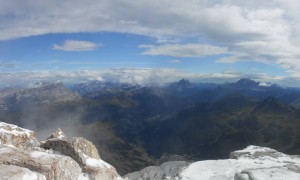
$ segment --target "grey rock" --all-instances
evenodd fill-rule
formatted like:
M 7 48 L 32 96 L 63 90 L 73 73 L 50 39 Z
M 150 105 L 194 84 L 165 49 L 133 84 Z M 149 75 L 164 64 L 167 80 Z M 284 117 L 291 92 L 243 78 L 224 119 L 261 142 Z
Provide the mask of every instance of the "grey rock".
M 37 139 L 36 138 L 36 133 L 33 131 L 26 129 L 18 127 L 18 126 L 2 122 L 0 122 L 0 144 L 9 145 L 11 145 L 17 147 L 31 147 L 35 146 L 35 147 L 39 146 L 39 143 Z
M 51 149 L 59 152 L 74 159 L 77 163 L 83 167 L 85 163 L 85 159 L 87 159 L 83 156 L 86 155 L 92 158 L 96 159 L 100 159 L 100 157 L 96 148 L 91 142 L 82 137 L 76 138 L 75 137 L 69 138 L 63 137 L 65 138 L 57 138 L 49 139 L 42 143 L 40 147 L 47 149 Z
M 178 179 L 177 177 L 181 170 L 183 168 L 189 165 L 190 164 L 189 162 L 181 161 L 171 161 L 164 163 L 159 166 L 150 166 L 145 168 L 140 171 L 130 173 L 124 176 L 124 178 L 128 178 L 130 180 L 140 180 L 155 179 L 160 180 L 168 178 L 171 179 Z
M 264 147 L 254 146 L 250 146 L 246 148 L 251 148 L 251 151 L 244 150 L 231 152 L 229 156 L 230 159 L 249 158 L 254 159 L 261 157 L 265 157 L 267 156 L 271 157 L 276 158 L 284 156 L 284 154 L 277 151 L 273 149 Z
M 26 168 L 44 175 L 48 179 L 58 179 L 71 180 L 75 178 L 73 177 L 78 177 L 81 172 L 81 169 L 77 163 L 72 159 L 70 157 L 53 154 L 48 153 L 39 151 L 31 151 L 18 148 L 9 147 L 9 146 L 0 145 L 0 153 L 1 157 L 0 160 L 0 164 L 8 165 L 12 165 Z
M 49 136 L 46 140 L 52 139 L 55 138 L 60 138 L 58 139 L 66 137 L 65 135 L 59 127 L 58 129 Z
M 70 138 L 66 137 L 61 138 L 55 138 L 49 139 L 42 143 L 40 147 L 47 149 L 51 149 L 59 152 L 74 159 L 80 166 L 82 168 L 83 172 L 89 175 L 90 179 L 100 180 L 104 179 L 105 180 L 113 180 L 118 178 L 121 179 L 114 167 L 101 160 L 98 151 L 94 145 L 89 141 L 84 138 L 80 137 L 74 137 Z
M 234 177 L 234 180 L 250 180 L 249 177 L 247 173 L 236 173 Z
M 29 169 L 12 165 L 8 165 L 0 164 L 0 179 L 3 180 L 18 180 L 22 179 L 39 180 L 46 180 L 46 177 L 43 175 L 39 173 L 31 171 Z

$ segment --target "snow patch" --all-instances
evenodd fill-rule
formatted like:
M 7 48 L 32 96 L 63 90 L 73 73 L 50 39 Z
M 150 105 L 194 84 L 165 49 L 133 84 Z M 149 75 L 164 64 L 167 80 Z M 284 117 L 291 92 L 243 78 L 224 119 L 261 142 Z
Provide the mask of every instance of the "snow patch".
M 42 180 L 46 180 L 46 177 L 44 176 L 42 176 L 42 179 L 35 173 L 33 172 L 29 173 L 25 173 L 22 178 L 22 180 Z
M 260 81 L 259 86 L 265 87 L 269 87 L 272 86 L 272 83 L 266 82 L 261 82 Z
M 17 136 L 24 135 L 24 134 L 29 138 L 33 132 L 33 131 L 27 129 L 21 128 L 15 125 L 9 124 L 2 122 L 0 122 L 0 134 L 4 133 L 11 134 L 15 136 Z
M 100 159 L 99 160 L 92 158 L 91 158 L 88 156 L 84 154 L 84 156 L 86 159 L 86 165 L 93 167 L 108 168 L 112 168 L 112 166 L 104 161 Z

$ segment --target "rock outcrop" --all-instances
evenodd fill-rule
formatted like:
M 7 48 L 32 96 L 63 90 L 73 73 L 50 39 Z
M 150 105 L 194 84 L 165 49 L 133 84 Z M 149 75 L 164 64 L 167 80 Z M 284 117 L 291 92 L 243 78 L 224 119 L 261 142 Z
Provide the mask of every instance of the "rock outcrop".
M 48 137 L 48 139 L 40 144 L 36 139 L 36 133 L 32 131 L 13 125 L 1 122 L 0 123 L 0 179 L 28 179 L 37 180 L 48 179 L 67 180 L 82 179 L 86 180 L 90 179 L 101 180 L 119 180 L 123 179 L 119 176 L 114 167 L 100 159 L 100 157 L 96 148 L 91 142 L 83 138 L 70 137 L 66 137 L 60 129 L 59 129 Z
M 26 147 L 30 146 L 31 147 L 35 146 L 39 146 L 39 143 L 37 139 L 36 138 L 36 133 L 30 130 L 24 129 L 19 127 L 15 125 L 9 124 L 2 122 L 0 122 L 0 144 L 10 145 L 16 147 Z
M 178 162 L 169 162 L 169 164 L 164 164 L 158 167 L 149 167 L 137 172 L 131 173 L 124 176 L 125 179 L 136 180 L 151 179 L 186 180 L 251 180 L 296 180 L 300 179 L 300 156 L 287 155 L 279 152 L 273 149 L 255 146 L 249 146 L 243 150 L 235 151 L 230 154 L 230 159 L 198 161 L 185 166 L 178 166 Z M 168 166 L 164 168 L 161 166 Z

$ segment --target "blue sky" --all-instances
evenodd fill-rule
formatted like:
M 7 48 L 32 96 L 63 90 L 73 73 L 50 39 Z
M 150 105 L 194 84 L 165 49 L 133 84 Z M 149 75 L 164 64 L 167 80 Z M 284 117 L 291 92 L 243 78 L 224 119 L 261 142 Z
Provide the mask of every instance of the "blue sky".
M 300 15 L 297 11 L 300 7 L 300 2 L 292 0 L 272 0 L 265 2 L 255 0 L 248 2 L 240 0 L 217 0 L 213 1 L 201 0 L 167 0 L 139 1 L 119 0 L 83 1 L 46 1 L 30 0 L 22 2 L 15 0 L 8 1 L 0 0 L 0 74 L 2 78 L 9 74 L 16 78 L 26 72 L 26 79 L 44 77 L 66 79 L 70 78 L 111 80 L 119 78 L 121 82 L 132 81 L 142 83 L 149 80 L 153 82 L 155 78 L 160 82 L 175 80 L 179 78 L 187 78 L 198 82 L 213 81 L 233 81 L 239 78 L 248 77 L 261 81 L 268 81 L 284 84 L 285 80 L 298 82 L 300 75 L 300 29 L 297 25 L 300 21 Z

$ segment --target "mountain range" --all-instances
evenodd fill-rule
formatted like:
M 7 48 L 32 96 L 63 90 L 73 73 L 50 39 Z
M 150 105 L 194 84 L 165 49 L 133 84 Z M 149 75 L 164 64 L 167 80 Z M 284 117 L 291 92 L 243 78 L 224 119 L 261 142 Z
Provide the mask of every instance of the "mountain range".
M 0 89 L 0 117 L 2 121 L 19 125 L 37 131 L 43 140 L 55 128 L 61 127 L 67 135 L 85 137 L 91 140 L 103 155 L 102 159 L 113 165 L 121 175 L 138 170 L 151 165 L 159 165 L 170 160 L 183 160 L 187 162 L 201 160 L 227 158 L 229 153 L 237 149 L 242 149 L 251 144 L 273 148 L 289 154 L 299 154 L 300 150 L 299 132 L 300 120 L 300 90 L 296 88 L 289 88 L 269 83 L 262 83 L 247 79 L 242 79 L 234 83 L 217 84 L 209 83 L 193 83 L 184 79 L 180 81 L 160 86 L 145 86 L 133 84 L 124 84 L 96 81 L 67 85 L 60 83 L 37 83 L 32 87 Z

